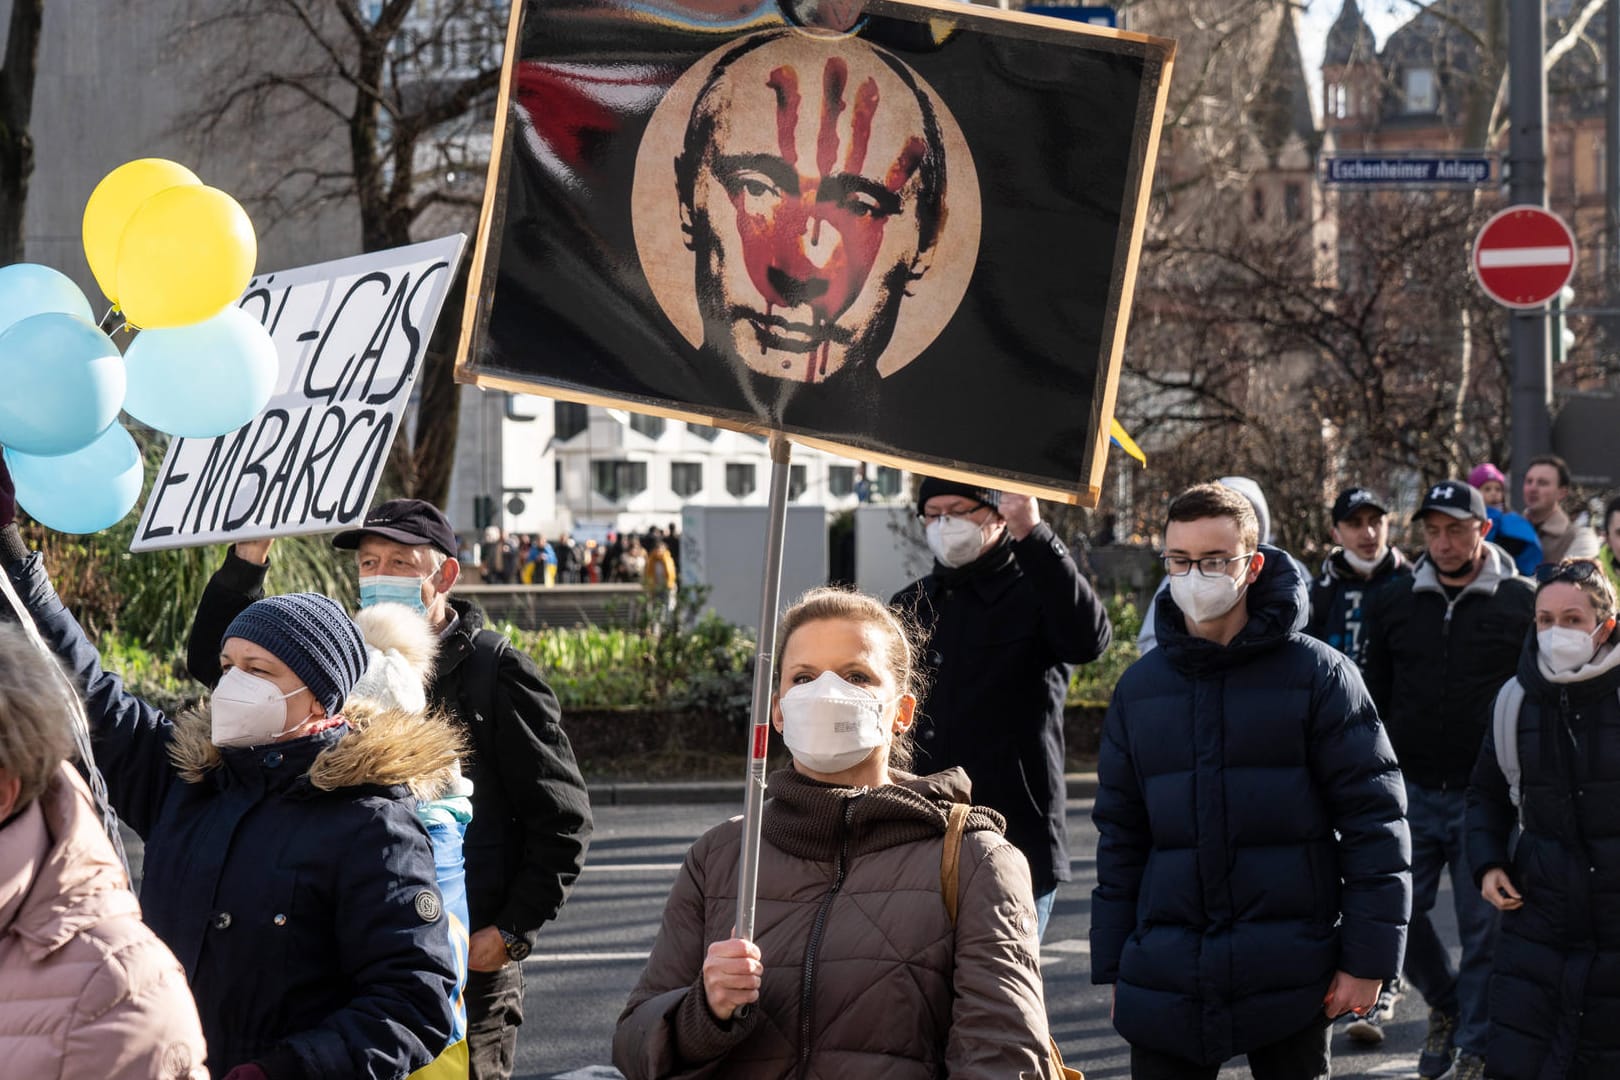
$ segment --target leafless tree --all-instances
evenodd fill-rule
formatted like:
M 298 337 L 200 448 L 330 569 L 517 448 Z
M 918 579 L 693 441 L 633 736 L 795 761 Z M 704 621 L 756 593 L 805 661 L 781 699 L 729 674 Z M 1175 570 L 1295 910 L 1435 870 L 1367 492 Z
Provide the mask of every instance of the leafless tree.
M 24 255 L 23 221 L 30 179 L 34 165 L 34 149 L 30 131 L 39 46 L 43 21 L 43 0 L 12 0 L 4 57 L 0 65 L 0 266 L 21 261 Z
M 268 137 L 295 148 L 260 177 L 257 190 L 243 192 L 274 225 L 282 219 L 353 206 L 364 251 L 384 250 L 457 227 L 471 231 L 482 195 L 509 6 L 484 0 L 266 0 L 248 5 L 226 0 L 193 0 L 198 6 L 185 44 L 188 54 L 216 58 L 201 78 L 213 91 L 193 123 L 205 138 L 228 141 Z M 467 269 L 465 259 L 427 351 L 418 389 L 418 413 L 411 445 L 398 438 L 390 464 L 393 481 L 403 492 L 444 505 L 448 498 L 458 427 L 459 389 L 452 376 Z

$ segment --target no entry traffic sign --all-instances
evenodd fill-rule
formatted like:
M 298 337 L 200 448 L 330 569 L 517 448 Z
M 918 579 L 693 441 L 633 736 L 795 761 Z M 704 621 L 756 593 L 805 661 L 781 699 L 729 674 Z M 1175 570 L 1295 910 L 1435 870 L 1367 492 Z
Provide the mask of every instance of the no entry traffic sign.
M 1575 237 L 1561 217 L 1538 206 L 1525 204 L 1507 207 L 1489 219 L 1475 239 L 1472 258 L 1473 271 L 1487 295 L 1501 304 L 1519 309 L 1540 307 L 1556 296 L 1573 275 L 1576 263 Z

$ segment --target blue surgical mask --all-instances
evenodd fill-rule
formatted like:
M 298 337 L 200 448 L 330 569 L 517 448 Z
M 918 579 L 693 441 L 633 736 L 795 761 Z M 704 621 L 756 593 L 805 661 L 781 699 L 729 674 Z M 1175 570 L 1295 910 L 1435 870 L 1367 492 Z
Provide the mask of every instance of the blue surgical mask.
M 380 603 L 396 603 L 404 605 L 421 614 L 426 614 L 427 609 L 422 597 L 422 589 L 425 579 L 420 577 L 376 575 L 372 576 L 362 576 L 359 580 L 360 606 L 365 609 Z

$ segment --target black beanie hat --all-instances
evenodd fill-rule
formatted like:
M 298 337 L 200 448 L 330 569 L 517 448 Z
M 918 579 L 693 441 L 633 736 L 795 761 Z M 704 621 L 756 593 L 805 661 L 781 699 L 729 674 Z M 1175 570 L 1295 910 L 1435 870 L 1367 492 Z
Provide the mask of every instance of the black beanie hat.
M 965 483 L 932 477 L 927 477 L 922 480 L 917 497 L 917 513 L 921 516 L 929 499 L 943 495 L 952 495 L 961 496 L 983 504 L 999 511 L 1000 491 L 995 489 L 980 487 Z
M 324 707 L 328 716 L 336 715 L 367 666 L 367 653 L 361 633 L 343 608 L 328 597 L 310 592 L 267 597 L 251 604 L 230 624 L 221 641 L 237 636 L 264 648 L 290 668 Z

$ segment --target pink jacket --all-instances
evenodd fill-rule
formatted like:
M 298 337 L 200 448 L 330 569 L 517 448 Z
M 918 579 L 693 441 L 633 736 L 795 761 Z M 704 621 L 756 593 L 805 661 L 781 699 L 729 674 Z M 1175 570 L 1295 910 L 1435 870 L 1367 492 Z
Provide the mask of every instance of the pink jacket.
M 206 1080 L 204 1043 L 197 1014 L 178 961 L 141 921 L 139 907 L 80 778 L 64 764 L 43 795 L 0 829 L 0 1044 L 4 1075 L 41 1080 L 171 1080 Z

